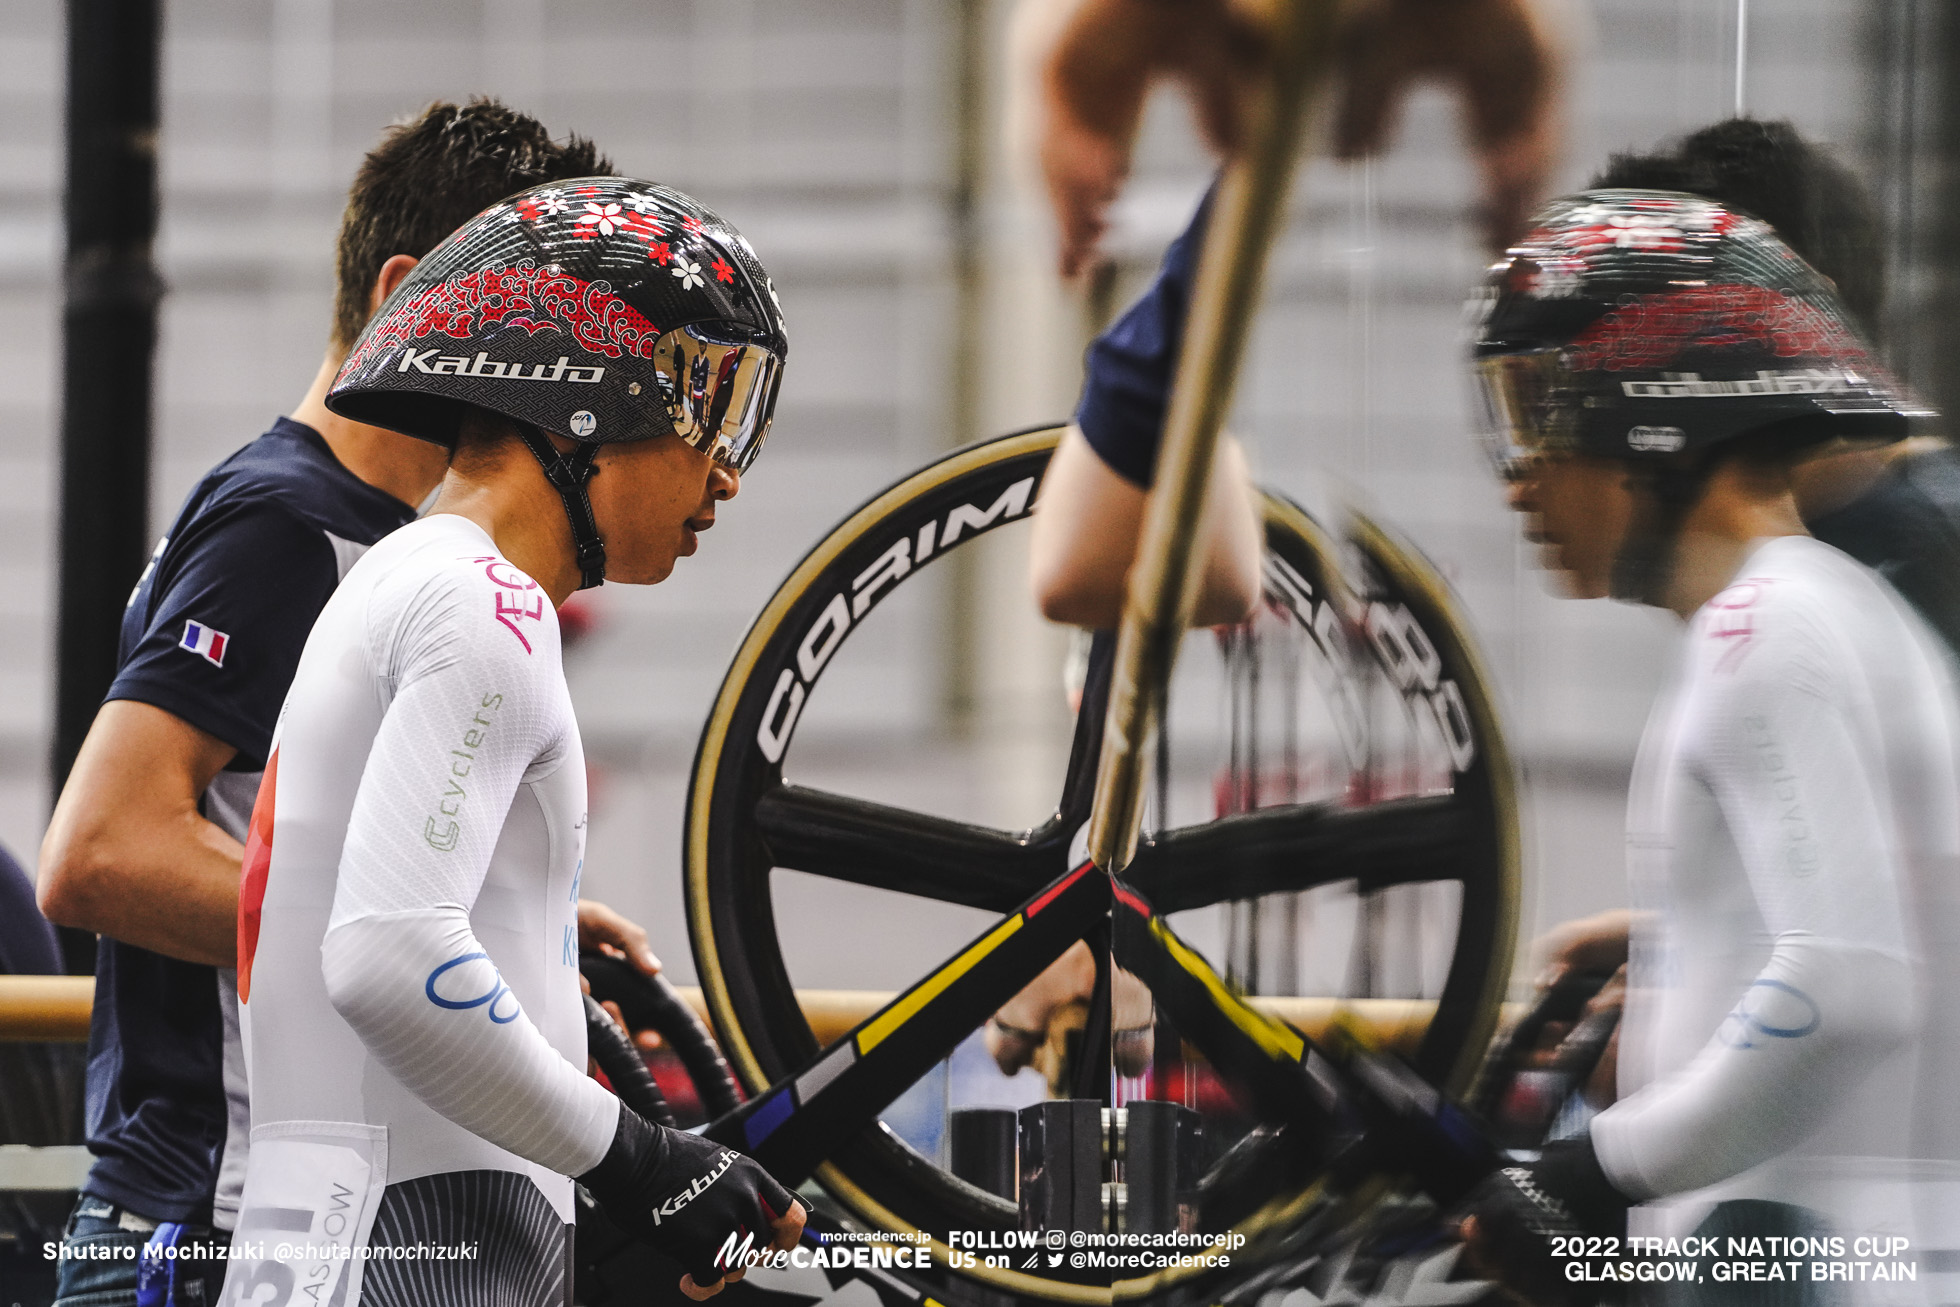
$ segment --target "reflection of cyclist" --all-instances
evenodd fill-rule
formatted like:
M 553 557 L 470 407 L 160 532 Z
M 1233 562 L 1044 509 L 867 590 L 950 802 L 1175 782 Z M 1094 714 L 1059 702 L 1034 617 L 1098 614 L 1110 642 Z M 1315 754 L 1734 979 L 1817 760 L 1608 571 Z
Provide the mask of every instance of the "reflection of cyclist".
M 689 416 L 699 421 L 699 416 L 705 411 L 710 365 L 710 361 L 704 352 L 696 355 L 690 367 L 689 378 Z
M 1653 154 L 1616 156 L 1594 181 L 1595 186 L 1657 188 L 1698 194 L 1764 219 L 1795 252 L 1833 281 L 1850 315 L 1868 337 L 1876 330 L 1885 307 L 1886 263 L 1883 224 L 1874 202 L 1851 171 L 1802 138 L 1788 123 L 1733 119 L 1707 127 Z M 1813 460 L 1799 470 L 1795 487 L 1799 504 L 1811 533 L 1882 572 L 1960 654 L 1960 455 L 1943 439 L 1923 436 L 1875 449 L 1855 450 Z
M 1624 1234 L 1629 1205 L 1644 1203 L 1639 1233 L 1762 1236 L 1911 1228 L 1906 1162 L 1924 1148 L 1932 1116 L 1914 1119 L 1921 999 L 1951 1002 L 1928 984 L 1926 943 L 1939 915 L 1930 888 L 1960 872 L 1960 721 L 1947 668 L 1927 627 L 1876 575 L 1805 533 L 1792 490 L 1793 466 L 1832 439 L 1899 439 L 1910 412 L 1861 343 L 1833 288 L 1759 222 L 1694 196 L 1654 191 L 1592 191 L 1554 203 L 1494 274 L 1477 360 L 1514 501 L 1576 596 L 1614 596 L 1671 610 L 1689 624 L 1686 647 L 1643 740 L 1629 805 L 1630 874 L 1638 907 L 1620 1074 L 1623 1096 L 1582 1134 L 1493 1179 L 1477 1197 L 1468 1231 L 1483 1258 L 1531 1298 L 1570 1297 L 1550 1242 L 1562 1233 Z
M 730 1235 L 765 1246 L 796 1238 L 802 1210 L 756 1163 L 690 1134 L 653 1127 L 586 1077 L 574 910 L 585 839 L 585 763 L 562 668 L 556 606 L 605 578 L 647 585 L 664 579 L 730 497 L 763 441 L 785 342 L 766 276 L 732 228 L 676 191 L 626 179 L 590 178 L 566 188 L 589 209 L 625 204 L 687 234 L 691 257 L 726 259 L 736 279 L 682 287 L 628 233 L 592 235 L 564 205 L 538 204 L 535 190 L 489 209 L 422 261 L 357 342 L 327 399 L 334 411 L 453 447 L 454 460 L 430 515 L 383 540 L 348 573 L 306 644 L 253 817 L 239 924 L 240 988 L 255 1124 L 240 1229 L 276 1223 L 343 1251 L 322 1264 L 266 1237 L 263 1260 L 232 1263 L 226 1290 L 245 1303 L 264 1285 L 301 1284 L 366 1305 L 561 1303 L 575 1175 L 618 1225 L 677 1258 L 695 1297 L 720 1289 L 716 1252 Z M 721 384 L 739 390 L 728 427 L 708 429 L 653 399 L 654 362 L 699 329 L 699 356 L 743 355 Z M 468 327 L 428 311 L 495 283 L 503 313 L 603 312 L 613 337 L 584 350 L 568 332 L 503 332 L 490 309 Z M 482 1246 L 476 1260 L 398 1260 L 388 1250 L 462 1242 Z M 543 275 L 580 282 L 578 295 L 548 299 L 531 289 Z
M 727 384 L 741 360 L 740 351 L 725 353 L 716 368 L 713 386 L 714 397 L 710 404 L 705 420 L 706 425 L 711 428 L 719 428 L 726 420 L 730 407 L 736 396 L 736 387 Z
M 390 131 L 364 161 L 349 194 L 338 243 L 336 296 L 329 352 L 311 389 L 289 417 L 214 469 L 190 495 L 125 608 L 119 671 L 62 792 L 41 853 L 41 894 L 52 918 L 101 934 L 90 1045 L 87 1138 L 96 1158 L 71 1225 L 70 1241 L 98 1252 L 233 1228 L 246 1136 L 246 1102 L 232 989 L 241 845 L 279 709 L 310 626 L 349 564 L 374 541 L 407 521 L 443 475 L 444 451 L 328 412 L 322 403 L 329 381 L 368 316 L 426 251 L 488 202 L 532 184 L 609 169 L 588 141 L 554 143 L 538 121 L 489 101 L 438 105 Z M 65 1297 L 136 1292 L 133 1257 L 62 1259 L 59 1290 Z M 222 1262 L 180 1262 L 180 1299 L 203 1269 L 215 1294 Z
M 1882 224 L 1871 197 L 1852 173 L 1785 123 L 1732 118 L 1700 130 L 1659 151 L 1615 156 L 1592 184 L 1675 190 L 1698 194 L 1764 219 L 1793 250 L 1833 281 L 1849 314 L 1869 334 L 1884 310 L 1885 266 Z M 1942 438 L 1923 436 L 1879 447 L 1854 449 L 1811 459 L 1795 470 L 1796 501 L 1812 534 L 1878 570 L 1910 601 L 1955 651 L 1960 654 L 1960 455 Z M 1562 926 L 1544 941 L 1549 981 L 1566 968 L 1609 971 L 1626 960 L 1627 914 L 1611 913 Z M 1587 1093 L 1596 1106 L 1612 1100 L 1610 1074 L 1595 1075 Z

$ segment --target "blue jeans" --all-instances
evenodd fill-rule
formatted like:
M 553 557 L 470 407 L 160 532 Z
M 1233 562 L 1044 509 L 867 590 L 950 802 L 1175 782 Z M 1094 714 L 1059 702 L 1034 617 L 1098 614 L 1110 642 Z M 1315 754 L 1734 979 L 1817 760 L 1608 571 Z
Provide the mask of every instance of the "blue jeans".
M 153 1233 L 153 1223 L 126 1215 L 122 1209 L 104 1199 L 82 1193 L 64 1231 L 63 1250 L 94 1252 L 96 1256 L 63 1257 L 58 1267 L 56 1307 L 136 1307 L 137 1279 L 141 1250 Z M 181 1259 L 176 1263 L 173 1307 L 208 1307 L 217 1303 L 227 1264 L 219 1257 Z M 203 1227 L 187 1227 L 182 1247 L 224 1248 L 229 1245 L 230 1234 Z

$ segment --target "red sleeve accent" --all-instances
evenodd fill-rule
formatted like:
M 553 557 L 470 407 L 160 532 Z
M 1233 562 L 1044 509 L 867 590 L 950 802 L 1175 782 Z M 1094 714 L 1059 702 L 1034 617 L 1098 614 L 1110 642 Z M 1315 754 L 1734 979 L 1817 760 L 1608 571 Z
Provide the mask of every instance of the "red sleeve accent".
M 278 752 L 276 747 L 268 760 L 256 798 L 244 848 L 238 922 L 237 977 L 238 996 L 241 1003 L 249 1002 L 252 966 L 260 931 L 261 912 L 272 850 Z

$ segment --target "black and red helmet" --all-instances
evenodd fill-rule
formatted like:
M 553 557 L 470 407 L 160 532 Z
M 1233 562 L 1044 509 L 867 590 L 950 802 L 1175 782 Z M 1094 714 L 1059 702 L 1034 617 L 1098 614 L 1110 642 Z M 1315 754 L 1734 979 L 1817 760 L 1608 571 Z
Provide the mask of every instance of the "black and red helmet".
M 1512 469 L 1535 452 L 1556 448 L 1638 462 L 1702 450 L 1749 433 L 1770 433 L 1796 447 L 1836 439 L 1881 442 L 1905 437 L 1912 419 L 1927 415 L 1872 356 L 1830 283 L 1755 218 L 1697 195 L 1653 190 L 1593 190 L 1555 200 L 1537 215 L 1532 231 L 1491 268 L 1473 358 L 1484 398 L 1485 439 L 1501 469 Z
M 741 472 L 758 454 L 771 420 L 788 341 L 774 288 L 746 239 L 716 214 L 669 187 L 624 177 L 590 177 L 532 188 L 489 207 L 424 257 L 364 328 L 325 401 L 338 415 L 452 446 L 466 405 L 589 444 L 635 441 L 670 433 Z

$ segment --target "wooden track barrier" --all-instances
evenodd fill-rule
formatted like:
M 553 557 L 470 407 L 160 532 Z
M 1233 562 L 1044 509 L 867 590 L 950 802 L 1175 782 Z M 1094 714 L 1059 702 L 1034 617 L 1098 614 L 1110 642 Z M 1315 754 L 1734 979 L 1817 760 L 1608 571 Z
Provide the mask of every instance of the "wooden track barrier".
M 1434 1001 L 1415 999 L 1342 999 L 1315 997 L 1253 997 L 1252 1005 L 1291 1024 L 1316 1041 L 1323 1040 L 1339 1019 L 1373 1045 L 1412 1055 L 1434 1012 Z M 94 987 L 93 977 L 45 976 L 0 976 L 0 1042 L 86 1042 Z M 890 991 L 811 989 L 798 991 L 798 999 L 819 1043 L 828 1047 L 893 998 Z M 699 987 L 679 986 L 678 992 L 705 1022 L 709 1017 Z M 1506 1021 L 1514 1015 L 1507 1004 Z

